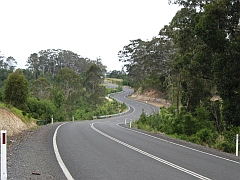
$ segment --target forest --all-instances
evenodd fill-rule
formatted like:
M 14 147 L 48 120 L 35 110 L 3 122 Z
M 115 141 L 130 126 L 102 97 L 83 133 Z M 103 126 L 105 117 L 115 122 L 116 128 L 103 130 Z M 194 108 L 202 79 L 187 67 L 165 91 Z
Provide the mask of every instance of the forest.
M 181 8 L 175 15 L 169 24 L 164 26 L 157 35 L 147 42 L 140 39 L 131 40 L 129 44 L 126 45 L 118 52 L 119 60 L 125 64 L 124 66 L 127 73 L 127 83 L 137 89 L 142 88 L 143 90 L 155 89 L 163 93 L 172 105 L 169 109 L 163 108 L 159 114 L 148 117 L 143 114 L 140 119 L 135 125 L 139 128 L 143 128 L 151 131 L 164 133 L 179 137 L 186 140 L 214 147 L 230 152 L 234 152 L 236 134 L 240 133 L 240 60 L 240 2 L 237 0 L 169 0 L 169 4 L 178 4 Z
M 17 61 L 12 57 L 5 58 L 2 54 L 0 58 L 0 102 L 3 102 L 8 107 L 16 107 L 21 110 L 23 115 L 29 118 L 34 118 L 40 122 L 49 123 L 54 116 L 54 121 L 69 121 L 73 117 L 77 120 L 93 119 L 93 116 L 98 116 L 118 113 L 123 111 L 127 108 L 125 104 L 120 104 L 114 100 L 109 101 L 105 97 L 110 93 L 122 90 L 120 85 L 118 89 L 108 89 L 103 85 L 104 75 L 106 72 L 106 66 L 103 65 L 100 58 L 92 60 L 82 57 L 68 50 L 54 49 L 49 49 L 45 50 L 42 50 L 29 56 L 26 63 L 27 69 L 16 69 Z

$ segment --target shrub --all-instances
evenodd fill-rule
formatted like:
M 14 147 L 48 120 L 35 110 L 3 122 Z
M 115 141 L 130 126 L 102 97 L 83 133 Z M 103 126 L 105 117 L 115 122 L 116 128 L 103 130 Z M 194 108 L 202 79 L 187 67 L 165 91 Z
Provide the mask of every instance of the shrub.
M 196 136 L 200 139 L 202 144 L 205 143 L 209 145 L 214 144 L 218 136 L 218 135 L 216 131 L 212 131 L 212 130 L 208 128 L 204 128 L 202 129 L 196 133 Z
M 22 112 L 23 116 L 26 116 L 28 114 L 24 111 Z

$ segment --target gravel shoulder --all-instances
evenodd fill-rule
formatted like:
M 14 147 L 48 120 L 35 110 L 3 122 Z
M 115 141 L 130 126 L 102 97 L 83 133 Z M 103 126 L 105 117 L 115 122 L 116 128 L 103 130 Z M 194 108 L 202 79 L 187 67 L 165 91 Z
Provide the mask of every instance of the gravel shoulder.
M 66 179 L 55 157 L 55 156 L 52 144 L 53 139 L 53 135 L 56 128 L 60 123 L 51 124 L 39 127 L 34 130 L 29 130 L 8 139 L 8 151 L 7 149 L 8 158 L 7 156 L 8 179 L 18 180 L 31 179 Z

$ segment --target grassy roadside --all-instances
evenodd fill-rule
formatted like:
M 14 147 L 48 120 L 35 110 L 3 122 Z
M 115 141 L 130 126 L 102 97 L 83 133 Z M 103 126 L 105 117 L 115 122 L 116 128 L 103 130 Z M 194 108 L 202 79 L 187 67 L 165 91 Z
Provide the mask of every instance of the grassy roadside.
M 18 109 L 14 107 L 9 105 L 5 105 L 4 103 L 0 103 L 0 108 L 6 109 L 7 110 L 11 112 L 22 120 L 25 124 L 36 123 L 36 120 L 26 114 L 24 115 L 23 111 Z

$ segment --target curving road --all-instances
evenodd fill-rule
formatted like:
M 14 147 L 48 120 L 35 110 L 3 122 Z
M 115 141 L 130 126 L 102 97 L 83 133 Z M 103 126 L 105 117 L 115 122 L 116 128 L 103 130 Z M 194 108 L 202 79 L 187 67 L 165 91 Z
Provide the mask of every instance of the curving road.
M 128 122 L 138 119 L 143 110 L 146 114 L 151 114 L 158 111 L 158 108 L 139 102 L 129 99 L 125 96 L 134 92 L 130 89 L 124 89 L 124 92 L 111 95 L 115 98 L 127 104 L 132 107 L 130 112 L 122 116 L 105 119 L 88 121 L 72 122 L 59 125 L 55 131 L 53 141 L 55 153 L 59 164 L 64 173 L 66 179 L 95 180 L 93 179 L 104 180 L 118 179 L 125 180 L 134 179 L 138 180 L 157 179 L 164 179 L 177 180 L 182 179 L 187 180 L 198 179 L 235 180 L 240 178 L 240 159 L 216 155 L 201 150 L 171 142 L 160 138 L 118 125 L 119 124 L 124 124 L 125 120 Z

